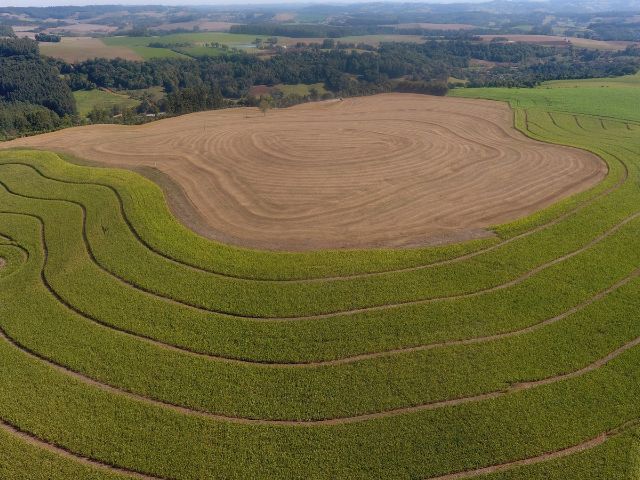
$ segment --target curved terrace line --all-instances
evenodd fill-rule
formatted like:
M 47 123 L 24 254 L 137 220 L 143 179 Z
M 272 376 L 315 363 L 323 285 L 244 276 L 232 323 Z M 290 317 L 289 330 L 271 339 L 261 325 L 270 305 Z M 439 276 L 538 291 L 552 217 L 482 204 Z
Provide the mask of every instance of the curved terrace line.
M 308 420 L 265 419 L 226 415 L 188 407 L 156 399 L 99 381 L 85 374 L 58 363 L 28 348 L 8 335 L 6 331 L 0 327 L 0 337 L 14 347 L 30 357 L 48 365 L 56 370 L 84 383 L 110 393 L 116 394 L 147 405 L 163 408 L 185 415 L 199 417 L 221 422 L 251 425 L 273 426 L 277 425 L 288 426 L 303 426 L 307 427 L 343 425 L 386 418 L 472 403 L 503 397 L 513 393 L 524 391 L 578 377 L 598 369 L 640 344 L 640 336 L 624 344 L 615 350 L 580 369 L 565 373 L 544 378 L 539 380 L 514 383 L 504 389 L 470 396 L 430 402 L 411 406 L 399 407 L 381 411 L 350 416 Z
M 464 294 L 435 297 L 379 305 L 318 314 L 295 316 L 265 316 L 261 317 L 227 312 L 198 306 L 156 293 L 115 274 L 99 263 L 93 253 L 91 245 L 86 234 L 86 207 L 80 203 L 74 201 L 58 199 L 51 199 L 19 194 L 10 189 L 4 182 L 0 180 L 0 185 L 11 194 L 23 198 L 52 202 L 61 202 L 76 205 L 81 209 L 83 222 L 82 235 L 85 247 L 93 263 L 106 273 L 127 285 L 153 297 L 203 312 L 216 314 L 230 318 L 277 322 L 286 321 L 312 320 L 354 315 L 360 313 L 388 310 L 405 306 L 412 306 L 467 298 L 471 298 L 501 290 L 517 285 L 529 278 L 552 266 L 560 263 L 587 250 L 613 234 L 625 225 L 640 216 L 640 211 L 625 218 L 624 220 L 578 249 L 547 262 L 507 282 L 491 287 Z M 33 216 L 38 218 L 42 222 L 41 217 Z
M 271 132 L 273 127 L 267 127 L 253 115 L 251 135 L 244 141 L 236 142 L 238 136 L 244 139 L 244 134 L 239 133 L 235 122 L 219 125 L 222 136 L 212 137 L 199 131 L 195 134 L 191 128 L 184 129 L 181 122 L 178 137 L 167 139 L 167 135 L 159 135 L 153 152 L 149 151 L 150 146 L 143 141 L 146 134 L 156 134 L 155 130 L 133 130 L 130 135 L 126 127 L 120 127 L 135 147 L 135 153 L 121 147 L 120 130 L 96 127 L 89 131 L 78 131 L 78 141 L 69 141 L 68 135 L 44 137 L 33 142 L 17 142 L 27 147 L 29 143 L 38 144 L 49 149 L 67 146 L 79 156 L 101 162 L 138 165 L 142 162 L 149 167 L 154 167 L 154 156 L 165 154 L 164 142 L 171 144 L 179 154 L 186 146 L 189 153 L 178 157 L 172 156 L 170 166 L 156 158 L 158 167 L 181 182 L 199 206 L 205 205 L 212 208 L 201 209 L 214 226 L 219 226 L 221 241 L 239 244 L 234 236 L 237 230 L 240 244 L 246 244 L 242 232 L 247 232 L 247 240 L 251 246 L 251 237 L 255 241 L 254 246 L 277 250 L 293 248 L 300 249 L 322 248 L 322 242 L 313 242 L 304 234 L 302 225 L 309 224 L 308 235 L 317 235 L 325 240 L 324 249 L 346 244 L 339 231 L 329 234 L 338 225 L 344 223 L 351 232 L 360 228 L 377 232 L 380 238 L 375 240 L 357 238 L 351 246 L 375 246 L 387 242 L 398 236 L 400 242 L 422 243 L 425 239 L 419 236 L 421 231 L 429 232 L 442 223 L 444 230 L 457 228 L 457 223 L 454 219 L 458 214 L 476 225 L 481 221 L 473 212 L 479 212 L 477 203 L 467 201 L 470 205 L 456 207 L 457 196 L 451 205 L 447 200 L 445 208 L 451 215 L 444 214 L 436 206 L 432 214 L 429 206 L 438 201 L 436 192 L 445 187 L 452 181 L 454 192 L 459 179 L 463 184 L 476 185 L 480 196 L 486 195 L 492 205 L 479 216 L 489 218 L 482 226 L 504 222 L 509 218 L 521 217 L 534 210 L 539 210 L 542 204 L 552 203 L 553 195 L 546 195 L 558 186 L 571 183 L 570 189 L 559 188 L 559 194 L 564 197 L 599 181 L 606 172 L 606 167 L 600 160 L 586 152 L 533 141 L 513 128 L 510 112 L 506 105 L 493 102 L 455 99 L 427 102 L 428 109 L 433 108 L 435 117 L 427 115 L 411 101 L 407 102 L 407 96 L 397 97 L 405 102 L 398 107 L 396 100 L 390 96 L 379 96 L 380 101 L 371 98 L 373 120 L 369 116 L 366 121 L 383 124 L 370 127 L 369 123 L 348 130 L 349 124 L 343 126 L 342 122 L 351 122 L 355 111 L 370 110 L 367 101 L 354 100 L 353 105 L 339 114 L 340 131 L 336 132 L 333 117 L 328 124 L 325 116 L 334 117 L 336 112 L 324 108 L 318 111 L 322 118 L 310 118 L 310 122 L 317 122 L 329 128 L 317 126 L 319 135 L 311 135 L 308 140 L 318 147 L 319 157 L 309 154 L 308 147 L 309 143 L 295 135 L 287 142 L 278 130 Z M 383 185 L 378 184 L 360 195 L 350 194 L 350 183 L 345 187 L 345 176 L 330 176 L 337 171 L 358 165 L 359 161 L 370 162 L 375 173 L 382 173 L 389 167 L 388 162 L 378 163 L 378 157 L 384 158 L 388 154 L 398 159 L 399 168 L 394 169 L 394 174 L 406 179 L 410 187 L 402 193 L 395 182 Z M 265 185 L 264 176 L 255 174 L 262 166 L 266 166 L 269 173 L 277 172 L 286 176 L 289 171 L 295 178 L 299 174 L 302 184 L 316 185 L 317 180 L 324 176 L 335 180 L 335 189 L 322 182 L 317 191 L 309 188 L 300 190 L 295 187 L 285 190 L 293 195 L 300 195 L 301 201 L 292 203 L 289 208 L 273 209 L 286 193 L 278 189 L 275 199 L 269 200 L 265 194 L 277 179 Z M 492 189 L 490 185 L 481 187 L 494 170 L 484 167 L 480 176 L 469 175 L 468 155 L 464 155 L 466 147 L 478 153 L 478 160 L 483 162 L 483 166 L 496 165 L 499 173 L 502 167 L 509 169 L 509 183 L 500 182 L 500 188 Z M 207 161 L 207 152 L 214 152 L 219 146 L 225 148 L 224 157 L 244 158 L 249 162 L 256 158 L 255 168 L 243 168 L 250 164 L 244 162 L 241 174 L 248 173 L 246 182 L 237 183 L 237 176 L 230 174 L 224 163 L 214 165 Z M 460 152 L 463 160 L 460 170 L 455 167 L 454 177 L 436 175 L 437 183 L 429 192 L 423 191 L 422 184 L 411 172 L 416 168 L 418 173 L 453 163 Z M 381 202 L 384 212 L 372 212 L 380 222 L 370 226 L 356 217 L 353 222 L 342 214 L 353 205 L 369 205 L 367 199 Z M 407 233 L 379 229 L 379 224 L 388 221 L 395 225 L 392 212 L 402 211 L 402 203 L 408 203 L 405 215 L 411 226 Z M 220 209 L 221 214 L 216 214 L 221 203 L 211 199 L 210 195 L 200 193 L 185 176 L 185 170 L 177 166 L 183 164 L 188 165 L 189 174 L 211 194 L 211 188 L 217 191 L 221 202 L 232 209 L 237 208 L 239 213 L 233 215 L 228 208 Z M 369 140 L 361 144 L 363 148 L 372 150 L 370 156 L 358 148 L 344 158 L 344 162 L 329 157 L 327 162 L 317 162 L 327 151 L 343 153 L 343 148 L 354 148 L 366 137 L 371 138 L 376 147 Z M 310 157 L 305 164 L 310 167 L 319 167 L 317 175 L 308 169 L 298 172 L 299 162 L 294 164 L 293 169 L 284 167 L 294 154 L 300 154 L 300 159 Z M 523 205 L 523 210 L 517 211 L 513 205 L 506 205 L 499 200 L 503 187 Z M 307 199 L 317 197 L 316 191 L 320 198 L 339 198 L 346 194 L 346 200 L 313 207 L 313 202 L 307 204 Z M 269 244 L 268 239 L 253 230 L 256 225 L 263 225 L 266 234 L 267 224 L 275 221 L 272 238 L 277 239 Z M 202 263 L 208 267 L 213 263 L 214 268 L 234 271 L 234 266 L 230 261 L 215 267 L 215 256 L 208 255 Z M 347 273 L 351 273 L 360 261 L 364 261 L 365 271 L 371 268 L 366 262 L 366 256 L 357 255 L 356 263 L 349 262 Z M 515 213 L 502 215 L 500 219 L 488 214 L 490 207 L 502 212 L 504 208 Z M 430 198 L 434 194 L 434 199 L 412 214 L 409 207 L 419 205 L 422 198 Z M 518 159 L 523 161 L 522 166 L 527 172 L 531 169 L 531 175 L 527 174 L 525 180 L 521 167 L 510 171 L 510 165 L 518 165 Z M 292 227 L 290 234 L 278 227 L 278 221 L 288 221 Z M 264 158 L 258 153 L 263 148 L 266 155 L 274 155 L 274 162 L 260 163 Z M 313 220 L 318 215 L 328 221 L 327 228 L 323 229 Z M 156 235 L 147 235 L 147 230 L 140 225 L 143 233 L 155 244 L 165 246 L 164 242 L 156 241 Z M 175 249 L 176 254 L 188 261 L 192 260 L 187 250 Z M 255 275 L 251 265 L 245 263 L 239 273 Z M 266 268 L 259 268 L 268 276 L 281 276 L 287 272 L 280 269 L 269 274 Z M 395 258 L 390 262 L 380 256 L 381 264 L 371 265 L 390 267 L 389 263 L 396 263 Z M 306 107 L 301 107 L 299 118 L 308 118 L 310 113 Z M 406 128 L 414 129 L 420 135 L 406 137 Z M 490 131 L 490 135 L 478 126 L 478 121 L 485 122 Z M 422 255 L 409 253 L 410 262 L 419 261 Z M 98 144 L 90 138 L 96 133 L 99 137 L 102 132 L 110 138 L 98 138 Z M 579 182 L 577 172 L 582 172 L 591 180 Z M 340 145 L 332 145 L 331 138 L 337 134 L 340 138 Z M 518 231 L 532 226 L 528 223 L 518 222 Z M 558 214 L 560 209 L 556 208 L 544 215 L 545 220 L 552 214 Z M 293 263 L 292 268 L 296 275 L 305 273 Z M 241 133 L 245 126 L 244 116 L 238 122 Z M 439 133 L 435 137 L 429 136 L 435 125 Z M 266 137 L 261 133 L 264 128 L 273 134 Z M 283 111 L 283 120 L 289 121 L 289 114 Z M 335 267 L 328 271 L 323 269 L 324 273 L 335 274 Z M 326 258 L 314 257 L 321 265 Z M 394 145 L 393 151 L 387 152 L 387 145 Z M 532 162 L 526 161 L 530 154 L 536 159 Z M 546 175 L 549 179 L 544 182 L 537 180 Z M 480 234 L 475 230 L 467 233 L 471 236 Z M 403 255 L 400 259 L 405 266 L 407 258 Z M 460 126 L 466 124 L 471 128 L 460 130 Z M 466 249 L 477 248 L 481 245 L 473 244 Z M 254 179 L 256 183 L 255 189 L 249 186 Z M 129 196 L 123 196 L 129 207 Z M 286 265 L 290 265 L 289 261 L 296 257 L 288 257 Z M 357 185 L 367 184 L 364 178 Z M 423 216 L 426 220 L 427 225 L 419 220 Z M 429 156 L 429 162 L 425 163 L 425 154 Z M 228 183 L 225 174 L 232 175 Z M 444 253 L 449 254 L 454 253 L 448 248 Z M 270 261 L 277 261 L 277 257 L 269 257 Z M 520 149 L 511 147 L 518 144 L 522 145 Z M 196 122 L 203 117 L 193 116 Z M 252 197 L 251 192 L 256 192 L 258 197 Z M 76 131 L 70 133 L 75 140 Z M 186 137 L 188 141 L 181 142 L 182 137 Z M 542 195 L 544 202 L 537 202 Z M 442 141 L 434 141 L 443 135 Z M 538 214 L 534 219 L 542 220 Z M 393 203 L 393 197 L 400 201 Z M 428 261 L 433 258 L 430 253 Z M 225 256 L 228 261 L 233 258 Z M 230 195 L 224 194 L 221 188 Z M 519 189 L 520 184 L 526 185 Z M 416 97 L 420 102 L 422 97 Z M 215 222 L 220 217 L 220 223 Z M 207 177 L 205 182 L 202 175 Z M 568 204 L 575 205 L 575 201 Z M 180 211 L 173 211 L 180 215 Z
M 453 473 L 437 477 L 432 477 L 428 480 L 451 480 L 474 477 L 482 474 L 507 470 L 518 466 L 531 464 L 562 457 L 594 447 L 602 443 L 610 437 L 618 434 L 626 424 L 618 428 L 601 434 L 594 438 L 573 446 L 536 456 L 473 470 Z M 163 479 L 124 468 L 113 466 L 78 454 L 41 439 L 29 433 L 25 432 L 1 419 L 0 427 L 10 433 L 18 436 L 32 444 L 88 465 L 137 478 L 159 480 Z M 510 390 L 529 389 L 539 385 L 552 383 L 581 375 L 598 368 L 640 343 L 640 336 L 601 359 L 580 370 L 555 377 L 544 379 L 539 381 L 513 385 Z M 135 395 L 97 382 L 56 364 L 47 359 L 25 349 L 9 338 L 0 329 L 0 335 L 12 345 L 31 357 L 46 363 L 55 369 L 101 389 L 143 401 Z M 410 407 L 406 410 L 415 411 L 425 409 L 433 409 L 435 404 L 422 407 Z M 472 400 L 460 399 L 446 402 L 450 405 L 465 403 Z M 240 419 L 224 419 L 237 423 L 253 423 L 265 421 L 244 421 Z M 507 392 L 500 392 L 492 396 L 484 395 L 482 399 L 503 396 Z M 160 404 L 162 406 L 179 411 L 183 408 Z M 351 423 L 342 421 L 323 421 L 323 423 Z M 198 412 L 189 412 L 190 415 L 204 415 Z M 384 414 L 371 414 L 367 419 L 373 416 L 379 417 Z M 158 404 L 155 400 L 149 400 L 153 404 Z
M 275 368 L 309 368 L 357 363 L 361 361 L 441 348 L 484 343 L 514 337 L 533 332 L 541 328 L 558 322 L 582 310 L 612 293 L 640 276 L 640 267 L 629 275 L 570 309 L 557 315 L 519 329 L 490 335 L 437 342 L 365 353 L 328 360 L 292 362 L 276 362 L 244 359 L 240 358 L 206 353 L 169 343 L 126 329 L 121 328 L 88 315 L 67 302 L 53 290 L 44 273 L 44 268 L 40 272 L 43 285 L 54 298 L 66 308 L 87 321 L 103 328 L 169 351 L 214 361 L 250 366 L 259 366 Z M 0 214 L 6 214 L 31 217 L 39 221 L 42 230 L 43 221 L 34 215 L 0 211 Z M 26 249 L 19 247 L 25 252 L 28 259 L 29 253 Z M 41 241 L 44 247 L 44 236 Z
M 524 458 L 518 460 L 492 465 L 471 470 L 467 470 L 443 475 L 435 477 L 428 477 L 423 480 L 458 480 L 511 470 L 518 467 L 543 463 L 552 460 L 562 458 L 586 451 L 601 445 L 613 437 L 617 436 L 638 423 L 638 419 L 625 423 L 611 430 L 602 433 L 588 440 L 562 449 L 548 452 L 536 456 Z
M 345 417 L 338 417 L 329 419 L 309 420 L 259 419 L 225 415 L 191 408 L 155 399 L 98 381 L 82 373 L 54 361 L 28 348 L 9 336 L 5 330 L 0 327 L 0 336 L 13 346 L 31 357 L 41 361 L 61 372 L 69 375 L 85 383 L 109 392 L 118 394 L 147 404 L 169 409 L 183 414 L 232 423 L 264 425 L 292 425 L 307 426 L 348 424 L 429 410 L 498 398 L 518 391 L 531 389 L 536 387 L 550 384 L 580 376 L 597 369 L 634 347 L 640 344 L 640 336 L 626 343 L 606 356 L 601 358 L 578 370 L 533 381 L 515 383 L 504 389 L 471 396 L 425 403 L 414 406 L 393 408 L 388 410 Z M 48 253 L 44 244 L 44 261 L 45 265 Z M 41 223 L 41 237 L 44 242 L 44 228 Z M 46 286 L 46 279 L 41 269 L 41 275 Z
M 0 419 L 0 428 L 9 434 L 20 439 L 26 443 L 68 459 L 83 465 L 116 474 L 125 475 L 131 478 L 146 480 L 167 480 L 162 477 L 151 476 L 131 469 L 120 467 L 82 455 L 43 439 L 16 426 L 3 419 Z
M 599 199 L 608 195 L 622 186 L 628 178 L 629 174 L 627 164 L 616 156 L 611 154 L 623 167 L 622 177 L 614 185 L 550 221 L 519 234 L 501 241 L 494 245 L 452 258 L 415 266 L 396 269 L 391 269 L 373 272 L 300 279 L 257 278 L 223 273 L 180 260 L 164 252 L 159 251 L 149 244 L 139 233 L 127 215 L 124 203 L 117 189 L 110 185 L 98 182 L 79 182 L 49 177 L 36 167 L 27 163 L 17 162 L 0 162 L 0 166 L 15 164 L 31 168 L 44 178 L 62 183 L 76 185 L 94 185 L 106 188 L 114 194 L 120 206 L 120 214 L 131 232 L 138 241 L 150 251 L 171 262 L 202 272 L 222 277 L 261 282 L 296 283 L 317 283 L 339 280 L 365 278 L 393 273 L 410 272 L 460 262 L 495 250 L 515 241 L 543 230 L 559 223 L 565 219 L 592 204 Z M 610 172 L 610 165 L 605 161 L 608 171 Z

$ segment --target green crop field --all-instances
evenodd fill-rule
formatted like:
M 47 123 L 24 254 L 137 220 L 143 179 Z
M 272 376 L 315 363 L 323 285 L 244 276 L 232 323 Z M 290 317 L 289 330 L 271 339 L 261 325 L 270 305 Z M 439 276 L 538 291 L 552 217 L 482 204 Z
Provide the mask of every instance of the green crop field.
M 637 478 L 640 466 L 640 187 L 640 121 L 635 90 L 625 83 L 604 88 L 576 82 L 575 88 L 549 85 L 534 89 L 458 89 L 454 94 L 511 102 L 517 127 L 532 138 L 587 149 L 604 158 L 610 171 L 600 184 L 522 220 L 495 227 L 496 237 L 461 244 L 418 249 L 284 253 L 243 249 L 203 239 L 182 226 L 170 213 L 159 186 L 132 172 L 80 165 L 76 159 L 41 151 L 7 150 L 0 152 L 0 473 L 1 479 L 223 479 L 254 479 L 545 479 L 564 480 Z
M 564 87 L 568 88 L 587 87 L 615 87 L 633 87 L 635 88 L 640 87 L 640 73 L 618 77 L 602 78 L 597 78 L 582 80 L 559 80 L 546 82 L 543 84 L 543 88 L 551 87 L 556 88 Z

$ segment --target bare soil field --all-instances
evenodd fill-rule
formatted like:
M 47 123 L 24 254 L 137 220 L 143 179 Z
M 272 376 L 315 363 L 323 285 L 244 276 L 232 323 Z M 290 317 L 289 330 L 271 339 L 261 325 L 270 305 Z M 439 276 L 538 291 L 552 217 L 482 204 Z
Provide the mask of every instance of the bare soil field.
M 389 25 L 397 27 L 398 30 L 407 29 L 413 29 L 420 28 L 430 30 L 469 30 L 475 28 L 475 26 L 470 24 L 448 23 L 450 24 L 430 23 L 401 23 L 403 24 Z
M 274 17 L 273 19 L 277 22 L 284 22 L 293 21 L 296 17 L 296 13 L 283 12 L 281 13 L 277 13 Z
M 495 38 L 506 38 L 511 41 L 518 42 L 533 43 L 541 45 L 566 45 L 571 44 L 577 47 L 605 50 L 623 50 L 628 46 L 633 44 L 633 42 L 621 41 L 605 41 L 582 38 L 545 35 L 508 34 L 506 35 L 479 35 L 485 41 L 490 41 Z
M 69 32 L 73 34 L 87 35 L 95 33 L 100 34 L 110 33 L 116 31 L 117 27 L 107 25 L 86 23 L 72 23 L 59 27 L 49 28 L 45 30 L 48 33 L 64 33 Z
M 328 248 L 401 247 L 443 243 L 490 235 L 489 226 L 519 218 L 599 182 L 606 174 L 606 164 L 588 152 L 529 140 L 513 128 L 512 113 L 506 104 L 488 101 L 401 94 L 385 94 L 376 96 L 307 104 L 263 114 L 248 108 L 198 113 L 138 126 L 99 125 L 75 128 L 7 142 L 2 147 L 33 147 L 65 152 L 95 163 L 144 171 L 163 186 L 174 212 L 187 224 L 200 233 L 222 241 L 259 248 L 293 250 Z
M 129 60 L 142 60 L 142 57 L 127 47 L 121 46 L 113 46 L 107 45 L 98 38 L 84 37 L 63 37 L 59 43 L 40 43 L 40 50 L 43 55 L 62 59 L 68 62 L 73 63 L 98 57 L 111 59 L 116 58 L 121 58 Z
M 36 32 L 32 30 L 37 27 L 33 26 L 12 26 L 13 29 L 16 35 L 21 38 L 28 38 L 35 39 Z

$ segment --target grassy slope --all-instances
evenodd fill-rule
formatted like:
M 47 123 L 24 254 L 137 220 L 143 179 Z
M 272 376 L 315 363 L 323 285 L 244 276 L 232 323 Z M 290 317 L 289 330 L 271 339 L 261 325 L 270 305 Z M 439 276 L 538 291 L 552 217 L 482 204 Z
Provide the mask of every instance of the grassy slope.
M 182 43 L 187 42 L 194 43 L 194 47 L 182 47 L 178 49 L 188 55 L 197 56 L 201 55 L 214 56 L 223 53 L 216 49 L 201 47 L 206 43 L 219 43 L 234 48 L 239 48 L 252 52 L 256 52 L 256 48 L 251 48 L 252 42 L 257 38 L 265 39 L 269 36 L 261 35 L 251 35 L 216 32 L 199 32 L 197 33 L 184 33 L 168 35 L 160 37 L 108 37 L 103 39 L 104 43 L 111 46 L 119 46 L 129 48 L 146 59 L 152 58 L 181 56 L 181 54 L 169 49 L 147 47 L 153 41 L 160 41 L 164 43 Z M 368 35 L 362 36 L 344 37 L 336 40 L 346 43 L 364 43 L 376 45 L 382 42 L 400 41 L 420 43 L 424 41 L 423 37 L 411 35 Z M 304 39 L 285 37 L 278 37 L 280 45 L 291 45 L 301 41 L 321 43 L 323 38 Z
M 509 101 L 516 108 L 535 108 L 551 111 L 566 112 L 608 117 L 640 123 L 640 111 L 637 107 L 640 103 L 640 88 L 633 87 L 638 81 L 638 76 L 622 77 L 619 81 L 605 80 L 588 80 L 583 83 L 574 81 L 555 84 L 551 82 L 534 89 L 508 89 L 504 88 L 488 89 L 458 89 L 453 91 L 454 96 L 481 98 Z M 577 88 L 558 88 L 572 86 Z
M 180 261 L 247 277 L 293 279 L 421 264 L 481 248 L 488 242 L 441 249 L 307 254 L 273 254 L 225 247 L 187 233 L 168 215 L 158 189 L 131 173 L 71 166 L 49 154 L 12 152 L 0 154 L 0 256 L 9 262 L 0 273 L 0 328 L 14 343 L 0 339 L 0 419 L 73 451 L 111 464 L 173 478 L 421 478 L 530 457 L 575 445 L 610 431 L 610 437 L 600 446 L 570 456 L 494 474 L 489 478 L 627 478 L 636 467 L 637 438 L 633 425 L 617 433 L 618 426 L 638 417 L 640 334 L 637 319 L 640 280 L 632 276 L 640 264 L 637 241 L 640 228 L 637 156 L 640 152 L 640 127 L 629 121 L 634 112 L 619 100 L 617 87 L 608 87 L 608 105 L 597 103 L 593 88 L 573 88 L 558 106 L 556 89 L 516 90 L 459 90 L 458 94 L 502 99 L 516 106 L 516 124 L 534 137 L 586 148 L 602 155 L 610 165 L 610 176 L 599 186 L 530 218 L 495 228 L 504 240 L 555 219 L 560 221 L 467 260 L 418 270 L 319 282 L 259 282 L 194 270 Z M 302 426 L 243 424 L 176 411 L 169 404 L 247 419 L 302 419 L 343 417 L 502 390 L 515 383 L 548 378 L 551 383 L 469 403 L 342 425 Z M 210 309 L 252 316 L 299 315 L 471 292 L 502 284 L 536 268 L 523 282 L 472 297 L 285 322 L 225 316 Z M 510 337 L 479 340 L 471 344 L 401 352 L 336 365 L 296 367 L 260 365 L 252 362 L 318 360 L 523 329 Z M 185 349 L 250 360 L 238 363 L 191 355 Z M 178 351 L 148 342 L 148 337 L 182 348 Z M 73 378 L 53 364 L 81 373 L 86 380 Z M 605 295 L 593 297 L 620 281 L 626 282 Z M 577 372 L 560 382 L 553 376 Z
M 327 93 L 323 83 L 317 83 L 315 84 L 306 84 L 286 85 L 282 84 L 277 86 L 277 89 L 281 91 L 285 94 L 296 94 L 301 96 L 305 96 L 309 94 L 311 88 L 315 88 L 320 96 Z
M 213 53 L 220 54 L 220 50 L 201 47 L 199 44 L 208 43 L 219 43 L 234 47 L 241 48 L 251 44 L 257 38 L 268 38 L 265 36 L 247 35 L 216 32 L 202 32 L 198 33 L 189 33 L 175 34 L 158 37 L 110 37 L 103 39 L 107 45 L 128 47 L 146 59 L 165 57 L 187 57 L 169 49 L 148 47 L 149 43 L 160 41 L 164 43 L 181 43 L 190 42 L 195 44 L 195 47 L 189 48 L 181 48 L 187 55 L 192 54 L 197 56 L 205 54 L 209 55 Z
M 97 90 L 85 91 L 87 90 L 73 92 L 78 108 L 78 113 L 82 116 L 86 116 L 94 107 L 103 108 L 109 108 L 115 105 L 123 106 L 123 108 L 136 107 L 140 102 L 127 96 L 96 89 Z
M 567 88 L 602 87 L 612 87 L 616 88 L 621 87 L 629 87 L 636 88 L 640 87 L 640 72 L 634 75 L 628 75 L 619 77 L 603 78 L 597 78 L 582 80 L 561 80 L 545 82 L 542 87 L 562 88 L 561 87 Z

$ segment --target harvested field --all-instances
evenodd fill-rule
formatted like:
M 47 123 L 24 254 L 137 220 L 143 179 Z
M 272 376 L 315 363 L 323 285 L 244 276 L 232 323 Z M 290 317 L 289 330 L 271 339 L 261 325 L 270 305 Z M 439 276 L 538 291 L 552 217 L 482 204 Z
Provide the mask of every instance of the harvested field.
M 72 34 L 79 35 L 102 34 L 111 33 L 117 30 L 117 27 L 108 25 L 85 23 L 70 23 L 64 26 L 49 28 L 45 30 L 48 33 L 66 33 L 68 32 Z
M 282 12 L 283 13 L 278 13 L 274 15 L 273 20 L 277 22 L 288 22 L 292 21 L 296 18 L 296 14 L 292 13 Z
M 636 478 L 640 411 L 640 251 L 639 124 L 626 86 L 605 88 L 457 89 L 453 93 L 510 101 L 517 128 L 533 138 L 595 151 L 608 165 L 608 175 L 594 187 L 518 221 L 495 227 L 496 237 L 454 245 L 409 249 L 290 252 L 248 250 L 207 240 L 182 227 L 170 213 L 158 185 L 128 170 L 77 166 L 48 151 L 12 150 L 0 151 L 0 258 L 7 262 L 0 272 L 0 478 L 115 480 L 127 478 L 194 480 L 241 478 L 277 480 L 294 478 L 374 480 L 380 479 L 603 480 Z M 320 126 L 324 121 L 322 108 L 336 107 L 337 120 L 364 106 L 358 101 L 307 106 Z M 304 118 L 295 131 L 335 169 L 338 162 L 316 144 L 328 134 L 320 128 L 317 142 L 304 133 L 313 120 Z M 339 146 L 353 163 L 374 150 L 360 141 Z M 397 130 L 396 157 L 403 158 L 403 140 L 393 110 L 386 107 L 384 119 Z M 402 112 L 436 115 L 437 107 L 416 100 Z M 369 107 L 351 139 L 377 130 L 362 120 L 378 117 Z M 302 116 L 296 108 L 246 121 L 277 122 L 282 114 Z M 478 116 L 488 102 L 457 101 Z M 256 163 L 226 165 L 240 172 L 239 184 Z M 273 130 L 254 130 L 252 147 L 268 134 L 278 140 Z M 289 162 L 265 149 L 274 168 Z M 379 141 L 377 155 L 384 156 L 390 147 Z M 469 127 L 452 112 L 450 124 Z M 289 134 L 287 152 L 300 150 Z M 199 146 L 198 127 L 191 130 L 192 142 Z M 489 118 L 483 127 L 490 132 L 498 122 Z M 159 180 L 169 176 L 147 166 Z
M 453 23 L 445 24 L 447 23 L 400 23 L 402 24 L 389 25 L 395 27 L 400 30 L 405 29 L 415 29 L 419 28 L 429 30 L 468 30 L 476 28 L 474 25 L 467 24 Z
M 606 165 L 594 155 L 583 151 L 529 140 L 512 127 L 512 114 L 506 105 L 493 102 L 397 94 L 371 97 L 309 104 L 270 113 L 265 117 L 254 109 L 240 109 L 194 114 L 136 127 L 105 125 L 76 128 L 5 143 L 5 147 L 33 147 L 66 152 L 99 164 L 136 169 L 142 167 L 154 167 L 173 181 L 181 191 L 172 195 L 175 213 L 181 213 L 184 222 L 212 238 L 241 245 L 268 249 L 301 250 L 335 248 L 418 246 L 489 236 L 487 227 L 521 217 L 595 184 L 606 175 Z
M 44 55 L 61 59 L 71 63 L 81 62 L 88 59 L 99 58 L 109 58 L 107 59 L 121 58 L 129 60 L 142 60 L 142 57 L 126 46 L 118 46 L 106 45 L 101 39 L 89 37 L 63 37 L 59 43 L 40 43 L 40 51 Z

